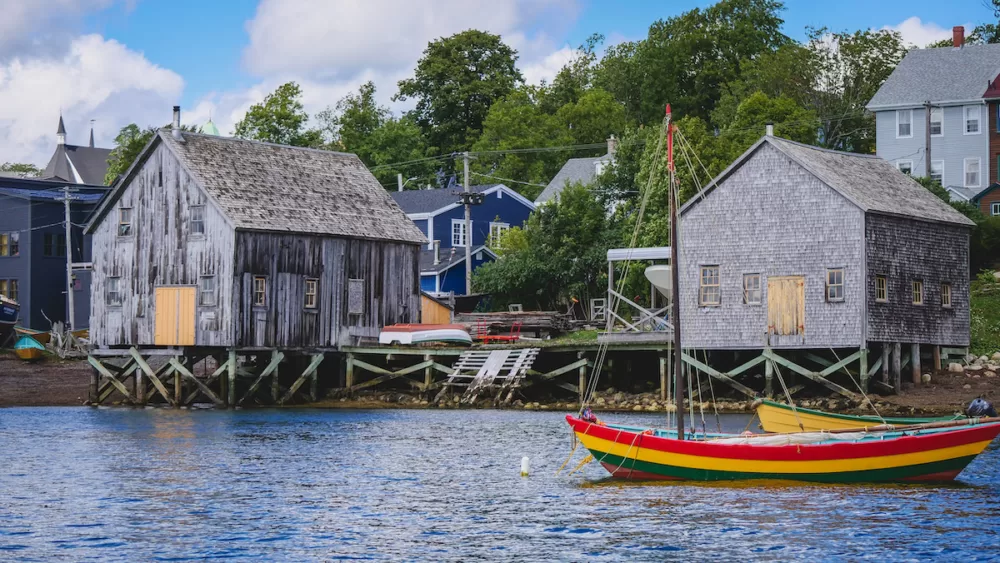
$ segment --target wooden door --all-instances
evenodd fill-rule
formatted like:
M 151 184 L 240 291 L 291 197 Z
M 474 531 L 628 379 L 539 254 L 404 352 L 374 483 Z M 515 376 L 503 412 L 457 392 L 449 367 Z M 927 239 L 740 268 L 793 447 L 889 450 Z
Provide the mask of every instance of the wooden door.
M 767 293 L 768 311 L 768 333 L 772 335 L 784 336 L 793 335 L 804 335 L 805 308 L 804 287 L 804 277 L 799 276 L 768 277 Z
M 155 321 L 154 344 L 164 346 L 189 346 L 195 344 L 196 308 L 196 287 L 173 286 L 171 287 L 156 287 L 155 292 Z

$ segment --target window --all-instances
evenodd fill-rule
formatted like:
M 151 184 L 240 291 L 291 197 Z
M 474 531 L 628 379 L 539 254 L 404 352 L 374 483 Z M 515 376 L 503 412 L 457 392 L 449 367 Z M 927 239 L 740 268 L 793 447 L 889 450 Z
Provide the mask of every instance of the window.
M 0 233 L 0 257 L 15 257 L 19 255 L 19 232 L 12 232 L 8 233 Z
M 720 283 L 720 279 L 719 266 L 702 266 L 701 271 L 699 297 L 699 306 L 717 306 L 721 304 Z
M 760 304 L 762 299 L 761 290 L 761 274 L 744 274 L 743 279 L 743 286 L 744 304 Z
M 13 300 L 18 301 L 18 279 L 0 279 L 0 294 Z
M 951 307 L 952 304 L 951 299 L 951 283 L 941 283 L 941 303 L 942 307 Z
M 209 307 L 215 306 L 217 304 L 216 293 L 216 278 L 213 276 L 202 276 L 199 280 L 199 305 Z
M 991 203 L 991 216 L 995 216 L 1000 215 L 1000 202 L 995 202 Z
M 131 236 L 132 232 L 132 208 L 119 208 L 119 219 L 118 236 Z
M 832 302 L 844 301 L 844 268 L 832 268 L 827 270 L 826 291 L 826 295 L 827 301 Z
M 508 223 L 498 222 L 491 222 L 490 225 L 489 246 L 493 247 L 498 244 L 502 235 L 510 229 L 510 225 Z
M 964 106 L 965 134 L 980 134 L 980 123 L 981 111 L 980 106 L 976 105 L 976 106 Z
M 943 108 L 937 107 L 932 107 L 930 115 L 930 132 L 932 136 L 943 136 Z
M 910 175 L 912 174 L 912 170 L 913 164 L 912 160 L 901 160 L 896 162 L 897 169 L 905 174 Z
M 964 158 L 965 183 L 965 187 L 979 187 L 980 183 L 980 159 L 977 157 L 973 158 Z
M 8 280 L 4 279 L 0 279 L 0 296 L 7 296 L 8 288 Z
M 204 235 L 205 233 L 204 215 L 205 209 L 203 205 L 199 205 L 190 207 L 191 217 L 191 235 Z
M 43 245 L 43 256 L 50 257 L 54 256 L 54 243 L 55 235 L 51 234 L 44 234 Z
M 122 295 L 120 287 L 120 278 L 116 277 L 110 277 L 107 279 L 106 298 L 106 303 L 110 306 L 120 306 L 122 303 Z
M 887 277 L 884 275 L 876 275 L 875 282 L 875 302 L 888 302 L 888 294 Z
M 462 247 L 466 245 L 466 232 L 464 219 L 461 220 L 457 219 L 452 219 L 452 247 Z
M 923 296 L 923 284 L 922 280 L 914 280 L 912 283 L 912 303 L 915 305 L 923 305 L 924 301 Z
M 56 256 L 61 257 L 65 257 L 67 250 L 67 243 L 65 235 L 57 235 L 56 240 Z
M 939 184 L 943 186 L 944 160 L 931 160 L 930 178 L 935 181 Z
M 266 306 L 267 282 L 267 278 L 263 276 L 255 276 L 253 279 L 253 305 L 261 307 Z
M 313 309 L 317 308 L 317 295 L 318 281 L 317 279 L 307 278 L 305 281 L 305 298 L 304 306 L 308 309 Z
M 897 138 L 905 138 L 912 137 L 912 110 L 896 110 L 897 132 Z
M 349 315 L 360 315 L 364 313 L 364 289 L 365 291 L 364 279 L 348 279 L 348 311 Z

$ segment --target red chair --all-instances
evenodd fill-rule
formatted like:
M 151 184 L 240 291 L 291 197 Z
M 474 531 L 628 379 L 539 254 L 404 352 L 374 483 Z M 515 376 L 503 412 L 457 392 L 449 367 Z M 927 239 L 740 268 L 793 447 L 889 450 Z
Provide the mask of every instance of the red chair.
M 514 321 L 512 325 L 510 333 L 507 335 L 490 335 L 485 337 L 485 342 L 514 342 L 519 340 L 523 323 L 520 321 Z

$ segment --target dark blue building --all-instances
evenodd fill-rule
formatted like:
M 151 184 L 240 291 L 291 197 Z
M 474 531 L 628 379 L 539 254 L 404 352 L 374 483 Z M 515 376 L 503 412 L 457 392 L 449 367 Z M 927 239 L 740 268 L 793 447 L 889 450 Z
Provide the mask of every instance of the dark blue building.
M 393 198 L 410 219 L 414 221 L 430 242 L 422 251 L 420 259 L 421 290 L 434 294 L 454 293 L 458 295 L 465 294 L 465 237 L 464 208 L 459 202 L 459 188 L 443 189 L 411 190 L 392 193 Z M 473 270 L 484 263 L 494 260 L 496 256 L 490 249 L 490 242 L 511 227 L 520 227 L 535 208 L 534 203 L 502 184 L 472 186 L 471 191 L 483 194 L 483 204 L 472 206 L 471 217 L 471 237 Z

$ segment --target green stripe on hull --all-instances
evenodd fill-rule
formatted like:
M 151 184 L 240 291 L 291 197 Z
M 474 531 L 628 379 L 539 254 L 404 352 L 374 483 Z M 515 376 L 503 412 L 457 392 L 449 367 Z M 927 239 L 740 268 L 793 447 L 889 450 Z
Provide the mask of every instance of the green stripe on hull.
M 764 473 L 708 470 L 666 465 L 650 462 L 623 458 L 594 450 L 590 450 L 595 459 L 615 467 L 621 466 L 622 471 L 633 470 L 675 479 L 706 481 L 769 479 L 833 483 L 857 483 L 902 481 L 926 475 L 962 471 L 976 456 L 966 456 L 935 462 L 894 468 L 858 471 L 823 473 Z

